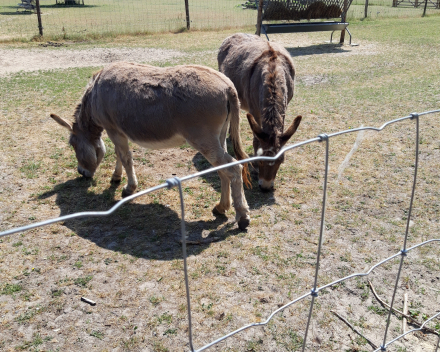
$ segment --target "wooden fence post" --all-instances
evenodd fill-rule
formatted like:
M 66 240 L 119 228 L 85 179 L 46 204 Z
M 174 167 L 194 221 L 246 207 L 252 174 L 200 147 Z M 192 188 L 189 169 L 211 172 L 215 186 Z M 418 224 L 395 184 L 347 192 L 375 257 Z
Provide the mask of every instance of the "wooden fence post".
M 38 23 L 39 32 L 40 36 L 43 36 L 43 30 L 41 18 L 40 5 L 39 0 L 36 0 L 36 9 L 37 13 Z
M 190 24 L 189 7 L 188 0 L 185 0 L 185 6 L 186 14 L 187 30 L 190 30 Z
M 262 14 L 263 0 L 259 0 L 258 13 L 257 18 L 257 22 L 256 35 L 260 36 L 261 32 L 262 16 Z
M 368 8 L 369 0 L 365 0 L 365 7 L 364 14 L 364 18 L 367 18 L 368 14 Z M 396 0 L 393 0 L 393 5 L 394 3 L 394 1 Z

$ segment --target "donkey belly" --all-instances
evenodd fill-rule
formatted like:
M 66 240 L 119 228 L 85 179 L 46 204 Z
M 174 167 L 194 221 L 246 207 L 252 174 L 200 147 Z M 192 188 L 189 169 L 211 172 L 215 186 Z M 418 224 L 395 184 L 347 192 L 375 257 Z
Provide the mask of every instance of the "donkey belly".
M 171 138 L 160 140 L 161 141 L 155 140 L 149 140 L 145 141 L 133 140 L 133 142 L 145 148 L 152 149 L 164 149 L 177 147 L 185 143 L 186 139 L 182 136 L 178 134 L 174 134 Z

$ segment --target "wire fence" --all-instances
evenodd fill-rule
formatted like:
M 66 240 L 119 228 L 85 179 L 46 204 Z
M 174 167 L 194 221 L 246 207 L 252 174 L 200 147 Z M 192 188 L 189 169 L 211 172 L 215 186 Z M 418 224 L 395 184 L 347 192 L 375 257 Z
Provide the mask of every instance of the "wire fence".
M 162 32 L 174 32 L 184 30 L 187 26 L 185 0 L 170 0 L 165 2 L 157 0 L 39 0 L 43 32 L 46 37 L 71 38 L 89 36 Z M 188 5 L 190 24 L 191 29 L 202 30 L 214 30 L 255 26 L 257 21 L 257 10 L 243 6 L 244 0 L 191 0 Z M 35 0 L 0 0 L 0 40 L 23 38 L 29 39 L 39 34 L 39 26 L 36 11 Z M 423 6 L 416 8 L 409 8 L 393 7 L 393 0 L 370 0 L 368 7 L 368 17 L 374 19 L 392 17 L 420 17 L 423 12 Z M 348 20 L 364 18 L 366 0 L 354 0 L 347 14 Z M 438 9 L 428 7 L 427 15 L 438 13 Z M 30 3 L 31 8 L 27 9 L 20 6 L 20 1 Z
M 192 352 L 198 352 L 203 351 L 245 330 L 266 325 L 272 320 L 274 316 L 288 307 L 306 298 L 311 297 L 310 307 L 301 351 L 305 352 L 307 345 L 307 340 L 315 302 L 319 296 L 319 292 L 334 285 L 358 277 L 367 276 L 377 268 L 394 259 L 401 258 L 390 303 L 382 344 L 373 351 L 387 351 L 388 347 L 408 334 L 421 330 L 430 322 L 440 317 L 440 311 L 424 321 L 420 327 L 404 333 L 391 340 L 387 341 L 391 317 L 401 273 L 405 259 L 412 250 L 433 243 L 440 242 L 440 238 L 428 240 L 408 248 L 407 244 L 416 186 L 419 160 L 419 120 L 421 116 L 440 112 L 440 109 L 421 113 L 412 113 L 408 116 L 386 122 L 380 127 L 362 127 L 329 134 L 322 134 L 315 138 L 282 148 L 276 156 L 272 157 L 259 156 L 212 168 L 180 178 L 176 177 L 169 179 L 164 183 L 137 193 L 123 199 L 107 211 L 83 212 L 76 213 L 0 232 L 0 238 L 5 236 L 43 226 L 76 218 L 109 216 L 123 205 L 138 197 L 166 188 L 177 187 L 179 191 L 181 212 L 181 236 L 188 319 L 189 346 Z M 324 166 L 325 164 L 319 237 L 315 269 L 313 289 L 309 292 L 293 300 L 271 313 L 265 321 L 246 325 L 219 338 L 197 349 L 193 346 L 193 333 L 191 315 L 191 301 L 188 275 L 185 212 L 185 205 L 182 187 L 183 182 L 196 178 L 236 165 L 256 161 L 275 161 L 287 151 L 317 142 L 325 144 L 325 151 Z M 369 130 L 379 132 L 388 126 L 409 119 L 415 122 L 415 156 L 413 182 L 404 238 L 401 251 L 372 266 L 369 270 L 363 273 L 354 273 L 319 287 L 317 285 L 325 228 L 325 220 L 327 201 L 327 193 L 329 162 L 329 151 L 330 139 L 346 134 Z M 437 352 L 440 345 L 440 334 L 439 336 L 435 350 Z

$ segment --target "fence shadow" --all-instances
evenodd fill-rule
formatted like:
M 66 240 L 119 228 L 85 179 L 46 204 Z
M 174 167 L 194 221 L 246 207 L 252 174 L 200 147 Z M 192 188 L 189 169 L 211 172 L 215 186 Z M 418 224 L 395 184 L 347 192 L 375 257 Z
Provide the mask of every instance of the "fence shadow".
M 66 221 L 62 224 L 78 235 L 95 243 L 100 247 L 147 259 L 171 260 L 182 258 L 181 241 L 181 223 L 180 214 L 165 205 L 146 200 L 148 195 L 140 198 L 145 200 L 145 204 L 127 203 L 110 215 L 105 217 L 93 217 Z M 61 184 L 56 185 L 53 189 L 39 196 L 40 200 L 56 195 L 56 203 L 61 211 L 61 216 L 86 211 L 102 211 L 110 209 L 116 202 L 114 198 L 118 186 L 112 185 L 100 194 L 94 194 L 88 191 L 95 181 L 79 177 Z M 237 227 L 237 225 L 225 216 L 218 216 L 212 220 L 206 221 L 186 221 L 187 239 L 196 245 L 188 246 L 188 255 L 197 255 L 209 247 L 212 242 L 222 241 L 241 232 Z

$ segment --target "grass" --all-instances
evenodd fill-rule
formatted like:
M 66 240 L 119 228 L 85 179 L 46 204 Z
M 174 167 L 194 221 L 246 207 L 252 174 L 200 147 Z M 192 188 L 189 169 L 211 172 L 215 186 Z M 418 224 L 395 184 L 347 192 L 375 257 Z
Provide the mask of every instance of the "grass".
M 56 4 L 51 0 L 41 0 L 40 5 L 42 16 L 44 39 L 51 40 L 74 39 L 72 40 L 97 39 L 105 37 L 112 38 L 122 34 L 130 34 L 141 35 L 162 32 L 170 32 L 181 33 L 186 31 L 186 17 L 184 3 L 178 0 L 171 0 L 161 3 L 156 0 L 129 0 L 122 3 L 114 0 L 86 0 L 84 6 L 67 6 L 63 4 Z M 189 5 L 191 24 L 191 30 L 216 30 L 234 27 L 242 27 L 255 26 L 257 14 L 256 10 L 243 10 L 241 6 L 242 1 L 234 0 L 222 0 L 212 1 L 194 0 Z M 31 38 L 40 40 L 36 13 L 16 11 L 17 5 L 14 0 L 1 0 L 0 5 L 0 14 L 4 18 L 0 22 L 0 41 L 27 40 Z M 369 3 L 369 7 L 367 21 L 375 20 L 379 18 L 394 18 L 421 17 L 423 7 L 413 8 L 392 7 L 392 0 L 377 0 Z M 364 19 L 364 0 L 354 0 L 348 11 L 348 18 L 350 22 Z M 427 14 L 437 14 L 437 10 L 428 8 Z
M 176 0 L 171 0 L 161 3 L 156 0 L 131 0 L 121 3 L 114 0 L 86 0 L 84 6 L 73 6 L 57 5 L 51 0 L 41 0 L 40 5 L 45 37 L 54 39 L 79 38 L 83 37 L 96 38 L 103 36 L 114 36 L 120 34 L 132 34 L 162 32 L 172 31 L 177 33 L 186 30 L 186 19 L 184 2 Z M 211 2 L 196 0 L 190 4 L 192 29 L 216 29 L 234 26 L 245 26 L 253 24 L 256 11 L 243 11 L 238 0 L 223 0 Z M 0 39 L 10 39 L 37 36 L 38 30 L 36 14 L 16 12 L 16 2 L 9 0 L 3 0 L 0 4 L 0 13 L 4 19 L 0 24 L 2 35 Z
M 48 350 L 97 349 L 115 348 L 172 351 L 187 344 L 187 311 L 180 239 L 180 207 L 176 188 L 144 196 L 125 205 L 110 217 L 72 220 L 1 239 L 0 248 L 1 331 L 5 345 Z M 278 176 L 275 193 L 261 194 L 257 186 L 244 192 L 251 207 L 251 224 L 247 232 L 237 231 L 232 210 L 223 218 L 212 217 L 211 210 L 218 198 L 220 185 L 216 174 L 185 182 L 184 190 L 187 231 L 190 241 L 216 237 L 212 243 L 187 246 L 195 348 L 247 324 L 265 320 L 276 308 L 310 291 L 313 285 L 318 239 L 323 176 L 323 145 L 316 143 L 289 152 Z M 433 73 L 439 66 L 438 17 L 372 20 L 349 24 L 358 47 L 320 45 L 328 35 L 321 33 L 273 35 L 273 40 L 284 43 L 296 63 L 296 91 L 286 116 L 287 123 L 299 113 L 305 117 L 292 142 L 359 126 L 379 126 L 387 120 L 439 107 L 440 78 Z M 108 152 L 92 181 L 77 176 L 75 154 L 67 145 L 68 135 L 47 117 L 53 111 L 69 119 L 95 67 L 60 69 L 52 68 L 47 71 L 14 73 L 0 80 L 0 150 L 0 230 L 79 211 L 109 209 L 120 197 L 122 186 L 108 183 L 114 168 L 115 157 L 110 140 L 104 138 Z M 355 272 L 362 272 L 384 258 L 401 250 L 413 171 L 414 149 L 414 124 L 408 121 L 387 127 L 382 133 L 367 133 L 339 179 L 339 167 L 357 139 L 354 134 L 331 139 L 328 199 L 319 286 Z M 349 340 L 351 350 L 363 350 L 364 341 L 349 338 L 350 331 L 328 312 L 334 308 L 353 322 L 361 322 L 365 336 L 382 336 L 386 313 L 375 301 L 365 280 L 351 280 L 331 287 L 317 297 L 307 349 L 323 351 L 339 350 Z M 439 194 L 438 164 L 440 159 L 437 131 L 440 127 L 436 116 L 421 117 L 420 169 L 409 246 L 438 234 Z M 136 47 L 152 47 L 181 50 L 184 55 L 165 64 L 202 63 L 216 68 L 216 48 L 233 30 L 93 39 L 84 43 L 69 43 L 70 49 Z M 277 314 L 265 330 L 257 328 L 211 348 L 215 351 L 271 350 L 290 351 L 301 349 L 309 302 L 305 299 Z M 408 253 L 396 301 L 399 306 L 403 290 L 409 292 L 412 313 L 420 318 L 435 312 L 437 278 L 440 250 L 435 244 Z M 187 175 L 208 166 L 197 152 L 187 146 L 166 151 L 147 151 L 132 145 L 140 189 L 153 187 L 174 174 Z M 382 299 L 390 300 L 398 264 L 394 261 L 374 271 L 369 277 Z M 12 333 L 28 325 L 44 340 L 36 346 L 31 345 L 31 338 Z M 252 136 L 242 114 L 242 137 L 246 148 L 251 148 Z M 395 338 L 400 321 L 393 316 L 390 334 Z M 96 308 L 80 301 L 82 295 L 97 302 Z M 58 329 L 56 339 L 46 342 L 43 337 Z M 22 43 L 20 50 L 35 48 L 35 43 Z M 144 58 L 149 63 L 156 58 Z

